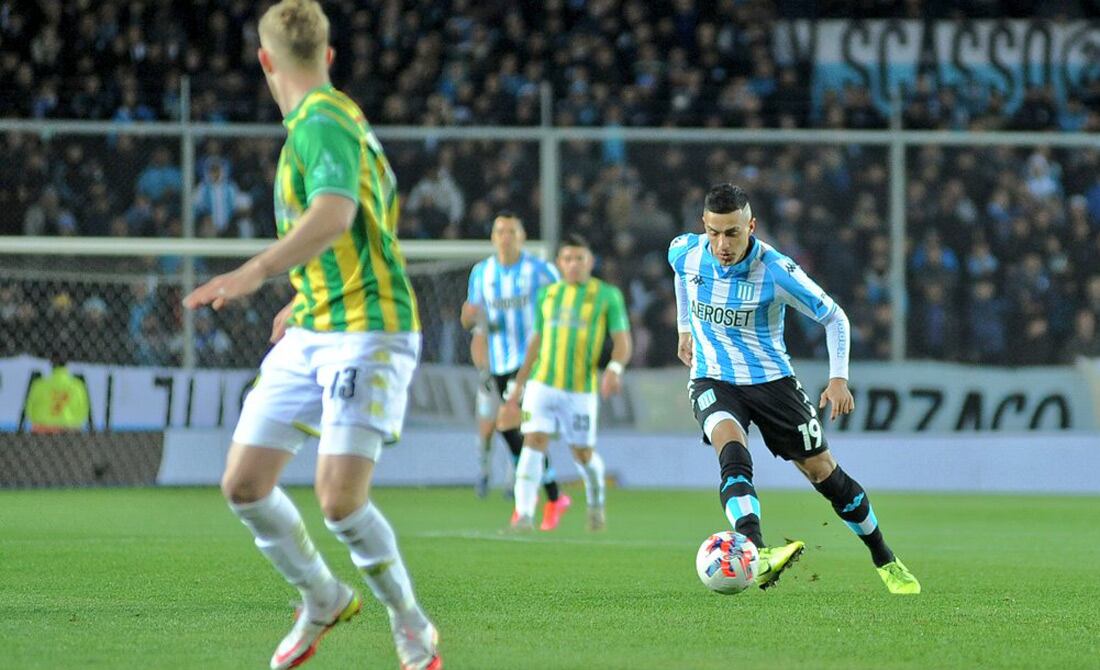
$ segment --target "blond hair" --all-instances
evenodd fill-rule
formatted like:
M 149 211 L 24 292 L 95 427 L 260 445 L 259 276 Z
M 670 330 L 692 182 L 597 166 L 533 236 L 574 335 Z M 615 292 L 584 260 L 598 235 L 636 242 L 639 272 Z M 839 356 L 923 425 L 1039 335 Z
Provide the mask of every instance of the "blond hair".
M 299 67 L 309 68 L 321 65 L 324 61 L 326 50 L 329 44 L 329 21 L 317 0 L 282 0 L 265 11 L 259 22 L 259 32 L 268 45 Z

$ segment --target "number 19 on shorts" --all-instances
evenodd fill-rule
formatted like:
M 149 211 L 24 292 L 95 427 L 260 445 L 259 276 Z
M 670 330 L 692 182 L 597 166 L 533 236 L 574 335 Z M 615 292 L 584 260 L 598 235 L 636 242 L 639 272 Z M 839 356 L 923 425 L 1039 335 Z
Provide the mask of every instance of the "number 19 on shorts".
M 817 418 L 813 418 L 809 421 L 796 426 L 802 435 L 805 450 L 808 451 L 818 448 L 822 445 L 822 430 L 819 422 Z

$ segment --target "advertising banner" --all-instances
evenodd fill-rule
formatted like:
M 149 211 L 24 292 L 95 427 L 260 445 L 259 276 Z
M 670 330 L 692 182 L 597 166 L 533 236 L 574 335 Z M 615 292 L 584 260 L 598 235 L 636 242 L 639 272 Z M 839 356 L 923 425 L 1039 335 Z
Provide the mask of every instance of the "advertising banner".
M 995 89 L 1004 96 L 1007 112 L 1015 111 L 1029 87 L 1048 87 L 1056 102 L 1064 102 L 1068 96 L 1082 94 L 1094 80 L 1100 79 L 1100 24 L 1088 21 L 1053 22 L 1040 19 L 945 21 L 926 22 L 917 20 L 837 20 L 778 22 L 772 31 L 779 61 L 810 60 L 813 64 L 813 101 L 819 106 L 826 89 L 840 89 L 849 82 L 866 87 L 882 111 L 887 113 L 893 90 L 914 89 L 919 75 L 927 74 L 940 84 L 953 86 L 965 97 L 983 97 Z
M 1086 363 L 1073 367 L 1025 368 L 983 368 L 949 363 L 907 362 L 898 364 L 857 362 L 851 365 L 851 384 L 856 404 L 855 412 L 825 426 L 827 432 L 858 433 L 930 433 L 1091 431 L 1097 428 L 1100 387 L 1098 365 Z M 255 375 L 254 370 L 182 369 L 98 365 L 73 362 L 69 370 L 86 381 L 95 430 L 160 430 L 170 428 L 232 428 Z M 696 430 L 687 395 L 688 374 L 684 367 L 656 370 L 628 370 L 622 395 L 601 402 L 600 427 L 647 432 L 680 432 Z M 473 368 L 424 364 L 418 370 L 411 387 L 408 422 L 409 427 L 472 423 L 478 378 Z M 51 370 L 47 360 L 25 357 L 0 359 L 0 431 L 17 430 L 31 381 Z M 796 362 L 797 373 L 811 399 L 817 399 L 827 380 L 828 370 L 825 362 Z

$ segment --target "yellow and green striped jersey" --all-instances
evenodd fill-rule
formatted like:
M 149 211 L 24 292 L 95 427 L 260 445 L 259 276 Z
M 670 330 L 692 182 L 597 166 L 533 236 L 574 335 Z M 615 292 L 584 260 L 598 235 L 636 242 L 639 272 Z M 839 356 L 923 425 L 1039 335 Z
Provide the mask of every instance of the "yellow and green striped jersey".
M 560 389 L 575 392 L 592 392 L 596 390 L 597 368 L 606 334 L 629 330 L 629 321 L 622 294 L 619 289 L 598 279 L 593 278 L 582 284 L 554 283 L 541 290 L 538 297 L 535 326 L 541 338 L 540 347 L 530 378 Z
M 328 84 L 311 90 L 283 121 L 289 133 L 279 158 L 274 191 L 277 232 L 281 238 L 291 231 L 318 194 L 330 193 L 354 199 L 359 205 L 351 228 L 319 256 L 290 270 L 290 280 L 296 291 L 290 324 L 316 331 L 370 331 L 407 332 L 420 330 L 416 299 L 405 268 L 405 262 L 397 240 L 398 205 L 396 179 L 380 145 L 359 107 L 348 97 Z

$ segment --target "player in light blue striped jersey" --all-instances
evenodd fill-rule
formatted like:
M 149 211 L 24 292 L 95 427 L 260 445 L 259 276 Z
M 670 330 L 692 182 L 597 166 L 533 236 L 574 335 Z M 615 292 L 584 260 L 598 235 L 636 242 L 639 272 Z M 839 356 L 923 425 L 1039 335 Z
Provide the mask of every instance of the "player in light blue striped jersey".
M 691 369 L 690 398 L 705 441 L 716 449 L 721 470 L 720 501 L 733 529 L 747 536 L 761 549 L 757 585 L 768 589 L 800 555 L 805 545 L 800 540 L 776 547 L 765 547 L 760 527 L 760 507 L 752 480 L 752 460 L 747 447 L 747 427 L 755 421 L 771 454 L 793 462 L 868 548 L 880 576 L 891 593 L 920 593 L 920 584 L 887 546 L 865 490 L 841 469 L 829 450 L 816 409 L 794 374 L 783 340 L 785 309 L 790 305 L 825 327 L 831 377 L 817 404 L 821 409 L 831 404 L 831 419 L 854 410 L 854 401 L 847 385 L 849 361 L 849 323 L 842 309 L 793 261 L 754 236 L 756 222 L 744 190 L 729 183 L 712 186 L 706 197 L 702 219 L 704 234 L 679 235 L 669 246 L 669 262 L 675 272 L 679 338 L 678 356 Z
M 510 394 L 515 376 L 523 364 L 528 344 L 535 331 L 535 303 L 539 290 L 560 280 L 560 275 L 552 264 L 523 251 L 522 246 L 526 238 L 522 221 L 513 212 L 501 212 L 494 220 L 491 237 L 496 253 L 475 265 L 470 274 L 467 299 L 462 308 L 461 320 L 464 327 L 484 334 L 487 345 L 487 368 L 482 370 L 483 382 L 478 401 L 479 418 L 484 419 L 497 414 L 501 400 Z M 572 501 L 560 492 L 548 459 L 543 482 L 548 500 L 543 511 L 542 530 L 553 530 Z M 523 439 L 517 422 L 505 423 L 508 417 L 497 416 L 497 427 L 508 446 L 515 464 L 523 447 Z M 488 484 L 492 432 L 480 430 L 479 440 L 481 470 L 477 487 L 478 494 L 483 496 Z

